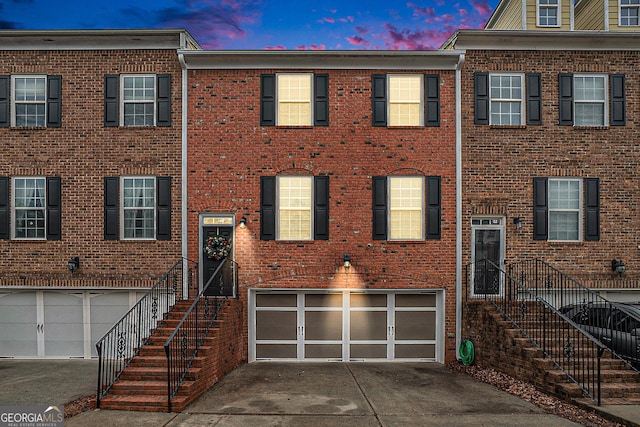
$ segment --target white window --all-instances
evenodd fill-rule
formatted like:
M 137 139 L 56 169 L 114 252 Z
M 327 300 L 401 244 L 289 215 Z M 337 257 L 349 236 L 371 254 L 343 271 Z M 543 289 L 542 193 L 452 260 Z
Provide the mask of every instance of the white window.
M 420 75 L 388 75 L 389 126 L 422 126 L 423 107 L 422 104 L 423 77 Z
M 523 125 L 523 107 L 524 103 L 523 94 L 523 75 L 515 74 L 491 74 L 489 82 L 490 86 L 489 90 L 490 96 L 490 124 L 495 125 Z
M 154 126 L 156 114 L 156 80 L 155 75 L 122 75 L 121 96 L 123 104 L 121 111 L 121 122 L 126 126 Z
M 538 21 L 537 25 L 541 27 L 559 27 L 560 5 L 559 0 L 537 0 L 537 9 L 538 13 L 537 16 Z
M 581 179 L 548 179 L 548 199 L 549 207 L 548 211 L 549 233 L 549 240 L 556 241 L 579 241 L 581 238 L 580 228 L 581 218 Z
M 121 186 L 122 190 L 122 222 L 121 227 L 123 239 L 154 239 L 156 235 L 156 198 L 155 177 L 123 177 Z
M 606 76 L 600 75 L 574 75 L 574 96 L 575 110 L 574 126 L 607 126 L 607 80 Z
M 16 239 L 46 239 L 46 178 L 42 177 L 21 177 L 13 179 L 13 236 Z
M 424 178 L 412 176 L 393 176 L 388 178 L 389 194 L 389 240 L 419 240 L 424 239 L 424 193 Z
M 298 74 L 277 74 L 277 124 L 283 126 L 312 126 L 312 74 Z
M 640 25 L 639 17 L 640 5 L 640 0 L 620 0 L 620 4 L 619 15 L 620 16 L 619 23 L 620 26 L 636 26 Z
M 278 239 L 283 240 L 309 240 L 313 239 L 312 232 L 312 212 L 313 202 L 312 198 L 313 176 L 279 176 L 277 179 L 278 217 L 277 221 L 278 227 Z
M 20 127 L 42 127 L 46 126 L 46 95 L 47 77 L 44 75 L 17 75 L 12 76 L 13 90 L 13 104 L 12 125 Z

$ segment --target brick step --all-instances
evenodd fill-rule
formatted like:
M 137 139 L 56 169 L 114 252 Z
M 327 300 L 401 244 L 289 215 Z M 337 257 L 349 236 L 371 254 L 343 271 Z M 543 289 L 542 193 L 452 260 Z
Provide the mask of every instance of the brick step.
M 158 412 L 168 412 L 167 396 L 127 395 L 116 395 L 110 394 L 100 400 L 100 409 L 131 411 Z M 172 401 L 172 411 L 179 412 L 183 410 L 191 400 L 188 396 L 176 396 Z
M 167 381 L 167 369 L 160 367 L 134 367 L 130 366 L 125 369 L 121 375 L 120 380 L 127 381 Z M 202 367 L 190 367 L 185 378 L 187 380 L 196 380 L 200 375 L 203 369 Z
M 632 370 L 603 369 L 600 374 L 602 381 L 610 384 L 617 383 L 636 383 L 640 380 L 640 376 Z M 563 382 L 567 377 L 565 373 L 559 370 L 547 371 L 546 376 L 556 382 Z
M 167 359 L 163 352 L 162 356 L 158 355 L 140 355 L 134 358 L 131 362 L 130 367 L 161 367 L 166 369 L 167 363 Z M 204 366 L 205 358 L 201 356 L 196 356 L 192 362 L 192 367 L 200 367 Z M 204 354 L 204 349 L 202 346 L 199 350 L 198 354 Z
M 601 383 L 601 399 L 636 399 L 640 398 L 640 384 L 636 385 L 626 383 L 624 384 L 619 384 Z M 560 383 L 556 385 L 559 392 L 573 399 L 583 397 L 582 390 L 574 383 Z M 594 390 L 594 394 L 598 392 Z
M 626 365 L 621 361 L 617 359 L 613 359 L 603 358 L 601 361 L 601 370 L 609 369 L 614 370 L 624 370 Z M 542 369 L 548 369 L 550 370 L 555 369 L 555 366 L 551 360 L 547 358 L 533 358 L 532 360 L 534 364 L 538 367 Z M 592 361 L 585 361 L 585 366 L 589 366 Z M 593 367 L 597 366 L 597 360 L 593 360 Z M 580 366 L 576 366 L 575 365 L 576 369 L 580 369 Z
M 155 395 L 167 396 L 167 381 L 134 381 L 124 380 L 122 381 L 117 381 L 110 390 L 110 394 L 117 395 L 148 395 L 157 396 Z M 191 388 L 195 383 L 194 381 L 184 381 L 179 388 L 178 395 L 188 395 Z

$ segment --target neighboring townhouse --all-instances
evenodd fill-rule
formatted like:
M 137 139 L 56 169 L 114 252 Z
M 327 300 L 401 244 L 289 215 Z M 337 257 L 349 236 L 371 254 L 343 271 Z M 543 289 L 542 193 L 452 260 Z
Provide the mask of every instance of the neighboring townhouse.
M 205 258 L 203 247 L 208 236 L 223 235 L 232 242 L 233 260 L 238 264 L 238 296 L 246 307 L 246 344 L 248 361 L 282 360 L 331 361 L 454 361 L 456 349 L 456 112 L 455 89 L 460 57 L 457 52 L 188 51 L 180 53 L 188 74 L 188 258 L 201 263 L 201 286 L 208 281 L 215 262 Z
M 183 122 L 182 117 L 182 72 L 176 50 L 200 48 L 184 30 L 0 31 L 0 254 L 0 357 L 70 357 L 89 358 L 96 355 L 95 343 L 144 292 L 181 259 L 181 163 Z

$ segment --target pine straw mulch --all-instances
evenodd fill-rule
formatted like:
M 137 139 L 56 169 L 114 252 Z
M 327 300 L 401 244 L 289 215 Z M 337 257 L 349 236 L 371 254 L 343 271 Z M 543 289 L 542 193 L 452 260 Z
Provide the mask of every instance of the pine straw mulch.
M 95 409 L 96 395 L 90 395 L 88 396 L 84 396 L 74 400 L 64 405 L 64 416 L 65 420 L 88 410 Z

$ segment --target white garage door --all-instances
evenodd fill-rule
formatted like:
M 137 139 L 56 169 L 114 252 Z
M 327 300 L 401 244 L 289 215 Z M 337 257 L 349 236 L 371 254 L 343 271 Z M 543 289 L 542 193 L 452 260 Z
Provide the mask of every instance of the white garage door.
M 397 360 L 414 361 L 442 361 L 442 333 L 441 292 L 431 291 L 394 292 L 318 291 L 274 291 L 254 290 L 250 294 L 250 360 L 276 360 L 393 361 Z
M 103 291 L 99 292 L 82 290 L 72 291 L 16 290 L 0 290 L 0 357 L 33 358 L 87 358 L 96 357 L 95 343 L 135 302 L 138 295 L 135 291 Z

